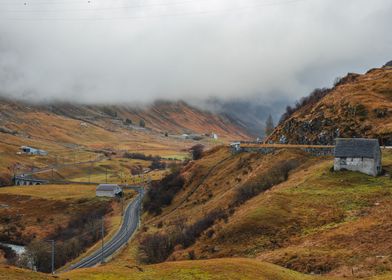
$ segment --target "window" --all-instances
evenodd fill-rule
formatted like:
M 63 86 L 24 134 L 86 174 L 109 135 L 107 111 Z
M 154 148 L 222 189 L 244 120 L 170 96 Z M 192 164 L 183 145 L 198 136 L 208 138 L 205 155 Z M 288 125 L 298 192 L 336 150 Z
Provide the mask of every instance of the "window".
M 341 159 L 340 157 L 340 164 L 342 165 L 346 165 L 347 163 L 347 158 L 346 157 L 342 157 Z

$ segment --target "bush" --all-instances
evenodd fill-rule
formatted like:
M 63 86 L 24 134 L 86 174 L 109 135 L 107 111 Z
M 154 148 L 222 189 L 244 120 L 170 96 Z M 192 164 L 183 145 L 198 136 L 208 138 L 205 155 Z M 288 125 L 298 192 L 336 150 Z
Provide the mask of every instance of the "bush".
M 388 109 L 384 108 L 381 109 L 377 108 L 373 110 L 374 113 L 377 118 L 385 118 L 388 114 Z
M 149 167 L 150 169 L 155 170 L 157 169 L 162 170 L 166 168 L 166 163 L 161 161 L 162 160 L 157 159 L 153 159 L 153 160 Z
M 7 261 L 8 264 L 14 265 L 16 262 L 18 257 L 14 250 L 11 248 L 5 245 L 0 244 L 0 251 L 1 249 L 4 253 L 4 256 Z
M 363 104 L 357 104 L 355 107 L 355 115 L 358 116 L 366 117 L 368 113 L 368 112 L 366 108 Z
M 179 171 L 171 174 L 165 177 L 159 181 L 153 181 L 150 189 L 146 195 L 143 204 L 144 209 L 150 213 L 155 215 L 159 215 L 162 210 L 161 208 L 165 206 L 170 205 L 174 197 L 182 188 L 185 182 L 184 178 L 182 176 Z
M 203 145 L 199 144 L 192 146 L 190 150 L 191 151 L 193 160 L 197 160 L 201 158 L 203 153 L 204 147 Z
M 155 156 L 149 155 L 148 156 L 142 153 L 124 153 L 123 157 L 125 158 L 132 159 L 144 160 L 148 161 L 159 160 L 163 159 L 159 156 Z
M 47 239 L 56 240 L 55 247 L 56 255 L 55 264 L 55 268 L 58 268 L 77 257 L 86 249 L 98 241 L 101 237 L 101 217 L 112 210 L 110 204 L 97 204 L 93 203 L 89 208 L 75 214 L 74 218 L 69 223 L 65 228 L 58 227 L 55 234 L 48 237 Z M 32 260 L 38 271 L 45 272 L 51 272 L 51 248 L 50 243 L 38 240 L 34 240 L 26 247 L 26 252 L 27 258 L 25 258 L 24 265 L 27 266 L 29 260 Z
M 280 162 L 274 165 L 269 169 L 265 175 L 261 176 L 259 180 L 255 182 L 247 183 L 238 188 L 232 203 L 232 206 L 237 206 L 242 204 L 253 197 L 279 183 L 286 181 L 288 178 L 289 172 L 299 166 L 300 162 L 294 159 L 292 160 Z
M 170 241 L 170 239 L 167 234 L 162 234 L 158 233 L 156 234 L 151 234 L 144 236 L 140 242 L 139 249 L 139 259 L 144 263 L 149 263 L 149 264 L 162 262 L 166 260 L 173 250 L 173 245 Z
M 147 264 L 163 262 L 172 254 L 176 246 L 180 245 L 184 248 L 191 246 L 201 234 L 203 232 L 213 225 L 217 220 L 226 218 L 227 216 L 222 209 L 216 210 L 209 213 L 204 217 L 190 225 L 185 225 L 183 220 L 180 220 L 174 229 L 170 232 L 166 234 L 161 233 L 149 234 L 143 237 L 139 246 L 139 260 Z
M 144 128 L 146 125 L 144 120 L 142 119 L 140 119 L 139 124 L 139 126 Z

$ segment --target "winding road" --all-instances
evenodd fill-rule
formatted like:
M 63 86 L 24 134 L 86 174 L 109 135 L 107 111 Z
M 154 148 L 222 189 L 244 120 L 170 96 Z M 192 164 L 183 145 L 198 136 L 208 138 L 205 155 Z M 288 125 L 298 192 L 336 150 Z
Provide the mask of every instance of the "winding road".
M 138 193 L 137 197 L 128 205 L 124 213 L 123 222 L 119 230 L 111 239 L 111 240 L 104 244 L 103 249 L 103 258 L 104 260 L 110 257 L 124 245 L 126 244 L 136 230 L 139 224 L 141 212 L 141 205 L 144 194 L 144 189 L 141 187 L 137 189 Z M 71 270 L 79 268 L 83 268 L 92 267 L 96 265 L 101 263 L 102 259 L 102 251 L 101 246 L 100 248 L 74 265 L 72 265 L 66 270 Z

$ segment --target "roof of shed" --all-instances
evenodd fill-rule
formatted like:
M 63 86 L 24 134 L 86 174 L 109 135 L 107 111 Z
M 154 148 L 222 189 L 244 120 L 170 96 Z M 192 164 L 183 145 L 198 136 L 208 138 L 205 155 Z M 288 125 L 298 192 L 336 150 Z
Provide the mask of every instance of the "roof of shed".
M 377 139 L 350 138 L 338 138 L 336 140 L 335 153 L 335 157 L 356 157 L 375 158 L 380 152 L 380 148 L 379 143 Z
M 99 185 L 98 185 L 96 190 L 99 191 L 112 191 L 120 187 L 116 184 L 101 184 Z

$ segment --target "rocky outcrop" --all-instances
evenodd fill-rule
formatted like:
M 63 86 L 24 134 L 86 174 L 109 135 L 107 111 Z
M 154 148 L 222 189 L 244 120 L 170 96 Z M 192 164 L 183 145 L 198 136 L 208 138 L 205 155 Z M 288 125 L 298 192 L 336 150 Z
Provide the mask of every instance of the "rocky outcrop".
M 299 107 L 289 117 L 279 124 L 270 137 L 266 141 L 270 143 L 293 144 L 334 145 L 334 139 L 338 137 L 349 138 L 379 138 L 381 145 L 392 145 L 392 69 L 388 67 L 384 68 L 374 69 L 363 75 L 355 74 L 350 74 L 336 82 L 335 87 L 315 103 L 310 106 Z

